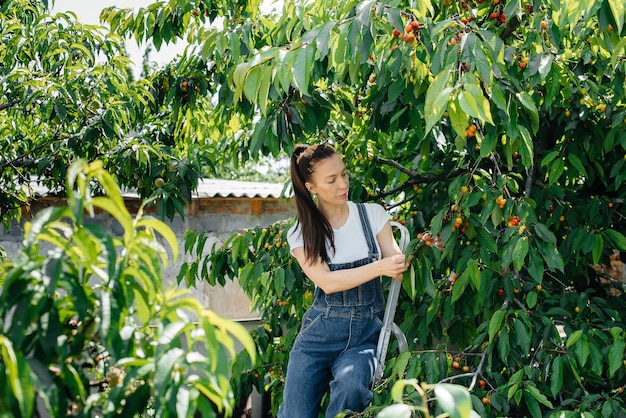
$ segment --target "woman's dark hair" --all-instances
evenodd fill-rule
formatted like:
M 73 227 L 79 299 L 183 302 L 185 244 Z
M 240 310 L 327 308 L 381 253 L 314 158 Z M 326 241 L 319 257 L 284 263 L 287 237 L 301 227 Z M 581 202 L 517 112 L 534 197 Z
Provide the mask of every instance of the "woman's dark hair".
M 319 210 L 306 186 L 312 179 L 317 163 L 338 153 L 335 148 L 327 144 L 318 144 L 314 145 L 296 144 L 291 159 L 290 174 L 297 207 L 298 222 L 300 226 L 304 245 L 304 252 L 307 261 L 316 261 L 320 258 L 325 261 L 329 259 L 326 247 L 326 241 L 330 241 L 330 247 L 334 250 L 334 237 L 332 227 L 326 218 Z

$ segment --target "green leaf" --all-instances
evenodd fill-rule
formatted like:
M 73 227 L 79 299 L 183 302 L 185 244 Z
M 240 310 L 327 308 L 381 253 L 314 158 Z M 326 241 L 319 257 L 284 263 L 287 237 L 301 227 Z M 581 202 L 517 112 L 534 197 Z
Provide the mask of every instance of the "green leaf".
M 621 339 L 616 339 L 609 349 L 608 355 L 609 371 L 609 377 L 613 377 L 618 370 L 623 367 L 624 355 L 624 351 L 626 347 L 626 344 L 623 338 Z
M 525 391 L 527 392 L 534 398 L 542 404 L 549 408 L 553 409 L 554 408 L 552 403 L 548 400 L 546 396 L 540 392 L 538 388 L 531 384 L 530 383 L 527 387 L 526 385 Z
M 589 344 L 587 336 L 583 334 L 579 341 L 575 344 L 574 351 L 578 360 L 580 367 L 585 367 L 589 358 L 590 352 Z
M 529 249 L 529 245 L 528 238 L 524 236 L 517 241 L 513 250 L 513 261 L 514 265 L 517 270 L 521 270 L 524 265 L 526 256 L 527 256 Z
M 417 385 L 417 379 L 401 379 L 396 381 L 393 386 L 391 390 L 391 397 L 394 402 L 398 403 L 402 403 L 403 399 L 403 394 L 406 387 L 407 386 Z
M 541 410 L 537 401 L 526 389 L 519 393 L 523 394 L 523 398 L 530 413 L 530 417 L 535 418 L 541 418 L 542 416 Z M 521 396 L 518 400 L 518 404 L 520 402 Z
M 381 410 L 376 416 L 378 418 L 410 418 L 412 415 L 412 410 L 410 406 L 406 404 L 402 403 L 397 403 L 399 404 L 394 404 L 386 407 Z
M 555 399 L 560 392 L 563 386 L 563 370 L 562 357 L 558 356 L 554 357 L 550 366 L 550 391 Z
M 426 315 L 426 320 L 427 324 L 430 324 L 437 315 L 439 311 L 442 298 L 441 293 L 437 292 L 432 299 L 431 303 L 428 307 Z
M 235 87 L 234 98 L 236 101 L 240 101 L 242 97 L 243 91 L 244 86 L 250 64 L 245 62 L 238 65 L 235 69 L 233 75 L 233 80 Z
M 521 92 L 516 94 L 516 96 L 521 104 L 527 110 L 532 122 L 532 132 L 533 134 L 537 132 L 539 125 L 539 113 L 537 108 L 529 93 L 525 92 Z
M 544 265 L 543 260 L 535 248 L 531 248 L 527 268 L 528 272 L 533 279 L 537 282 L 541 282 L 543 278 L 544 272 Z
M 599 263 L 604 247 L 604 240 L 601 234 L 593 234 L 594 238 L 594 244 L 592 252 L 592 257 L 594 265 L 596 265 Z
M 444 383 L 440 383 L 435 386 L 434 391 L 437 402 L 443 411 L 447 413 L 450 418 L 469 418 L 472 410 L 472 404 L 471 397 L 468 390 L 464 387 L 459 385 Z
M 531 418 L 542 418 L 542 413 L 538 403 L 536 399 L 525 389 L 519 394 L 522 394 Z M 521 396 L 518 400 L 519 404 L 521 400 Z
M 500 359 L 503 363 L 507 363 L 511 349 L 509 328 L 506 326 L 502 326 L 498 338 L 497 348 Z
M 463 87 L 466 89 L 459 93 L 458 99 L 461 109 L 470 116 L 478 119 L 484 122 L 488 122 L 493 125 L 494 125 L 491 114 L 488 100 L 484 96 L 482 90 L 478 84 L 469 82 Z
M 468 284 L 469 283 L 470 275 L 469 269 L 467 269 L 461 273 L 455 282 L 452 291 L 452 302 L 455 302 L 459 300 Z
M 136 221 L 136 228 L 141 228 L 146 227 L 150 228 L 164 237 L 171 249 L 173 254 L 173 258 L 175 261 L 178 257 L 178 239 L 171 228 L 166 224 L 162 221 L 151 217 L 144 216 Z
M 551 162 L 555 160 L 560 154 L 558 150 L 554 150 L 550 152 L 544 157 L 543 158 L 541 162 L 541 166 L 544 167 L 548 166 Z
M 220 317 L 212 311 L 206 309 L 201 312 L 203 316 L 209 319 L 209 321 L 219 326 L 230 335 L 232 335 L 241 345 L 246 351 L 252 363 L 254 364 L 256 357 L 256 348 L 252 339 L 247 329 L 239 323 L 235 321 Z M 233 352 L 230 354 L 234 354 L 234 350 Z
M 398 98 L 405 90 L 406 86 L 404 80 L 400 79 L 397 79 L 390 85 L 388 90 L 387 97 L 387 103 L 395 103 Z M 447 98 L 446 100 L 446 106 L 447 104 Z
M 267 116 L 268 99 L 270 101 L 270 88 L 272 81 L 272 76 L 271 72 L 264 68 L 264 71 L 260 73 L 260 78 L 257 96 L 259 108 L 263 116 Z
M 307 45 L 303 45 L 295 50 L 295 57 L 293 61 L 292 72 L 293 78 L 296 85 L 303 95 L 309 95 L 308 90 L 313 62 L 314 48 Z
M 409 361 L 411 357 L 411 353 L 408 351 L 402 351 L 398 356 L 395 361 L 393 369 L 393 374 L 397 375 L 400 378 L 404 378 L 406 369 Z
M 514 334 L 516 339 L 516 343 L 524 353 L 530 352 L 530 342 L 531 344 L 530 336 L 530 332 L 521 320 L 515 319 L 513 322 L 513 326 Z
M 590 370 L 598 376 L 602 375 L 603 370 L 604 356 L 600 348 L 592 341 L 589 346 L 590 350 L 590 360 L 589 364 Z
M 520 152 L 524 166 L 528 167 L 532 167 L 534 164 L 534 150 L 533 137 L 525 126 L 519 125 L 518 127 L 522 141 L 522 145 L 520 147 Z
M 481 286 L 481 273 L 479 269 L 478 262 L 477 260 L 469 260 L 467 264 L 467 269 L 472 287 L 478 291 Z
M 539 250 L 547 265 L 550 270 L 558 270 L 564 273 L 564 264 L 563 259 L 554 245 L 550 244 L 543 243 L 539 243 L 537 247 Z
M 330 34 L 332 30 L 336 25 L 336 21 L 330 21 L 326 23 L 320 28 L 318 33 L 315 39 L 315 45 L 319 55 L 318 59 L 322 59 L 326 57 L 328 53 L 329 49 Z
M 615 230 L 611 229 L 606 229 L 608 230 L 603 231 L 604 234 L 614 246 L 617 249 L 621 251 L 626 251 L 626 236 L 619 232 Z
M 133 234 L 134 228 L 133 229 L 132 219 L 125 205 L 120 206 L 116 204 L 114 200 L 110 199 L 109 197 L 98 196 L 93 198 L 92 202 L 93 206 L 102 209 L 114 217 L 124 229 L 124 242 L 128 244 Z
M 458 102 L 458 98 L 448 103 L 449 117 L 453 128 L 458 137 L 464 139 L 466 134 L 465 131 L 467 129 L 469 122 L 469 116 L 461 108 Z
M 555 234 L 544 225 L 545 224 L 539 223 L 535 223 L 533 226 L 535 232 L 539 238 L 546 242 L 556 245 L 557 242 Z
M 285 287 L 285 270 L 281 267 L 280 267 L 275 270 L 273 274 L 272 281 L 274 285 L 274 290 L 276 294 L 281 295 Z
M 285 94 L 290 90 L 292 76 L 291 63 L 293 60 L 293 55 L 290 50 L 280 49 L 277 53 L 273 69 L 274 77 L 274 88 L 280 93 Z
M 622 51 L 626 49 L 626 37 L 622 37 L 622 39 L 615 46 L 613 51 L 611 60 L 609 66 L 613 67 L 617 64 L 618 60 L 621 60 L 624 52 Z M 611 1 L 619 2 L 621 0 L 608 0 Z
M 610 7 L 612 14 L 617 26 L 616 33 L 621 33 L 624 23 L 624 18 L 626 14 L 625 6 L 623 0 L 607 0 Z
M 555 160 L 551 163 L 549 167 L 548 178 L 549 185 L 552 186 L 557 183 L 560 178 L 565 170 L 565 165 L 563 160 L 560 158 Z
M 31 416 L 32 412 L 34 396 L 32 381 L 30 377 L 29 368 L 19 353 L 16 353 L 10 340 L 3 335 L 0 335 L 0 360 L 2 360 L 4 376 L 0 377 L 0 382 L 8 382 L 10 390 L 17 402 L 20 413 L 24 416 Z
M 453 90 L 447 86 L 450 78 L 450 72 L 447 70 L 443 70 L 434 78 L 427 91 L 425 100 L 424 111 L 427 116 L 426 121 L 425 134 L 428 134 L 432 128 L 441 118 L 447 107 L 450 95 Z
M 171 373 L 174 366 L 177 363 L 185 356 L 185 352 L 182 348 L 174 347 L 165 352 L 157 358 L 154 380 L 155 390 L 158 393 L 165 393 L 168 385 L 172 378 Z
M 259 91 L 260 75 L 262 71 L 260 65 L 255 65 L 250 68 L 246 75 L 243 87 L 243 91 L 248 100 L 253 103 L 257 103 L 257 95 Z
M 583 333 L 583 331 L 579 329 L 574 331 L 569 334 L 566 343 L 566 348 L 570 348 L 571 347 L 582 337 Z
M 537 301 L 538 297 L 537 292 L 533 291 L 531 291 L 527 293 L 526 298 L 526 303 L 529 309 L 533 308 L 537 305 Z
M 490 320 L 489 325 L 489 341 L 492 342 L 494 337 L 500 329 L 505 315 L 504 309 L 497 309 L 493 314 Z
M 489 252 L 494 253 L 498 253 L 498 246 L 494 237 L 487 232 L 484 228 L 477 228 L 476 230 L 478 243 L 483 247 L 485 247 Z
M 526 76 L 529 77 L 539 74 L 539 77 L 542 82 L 545 81 L 546 77 L 551 73 L 553 59 L 555 59 L 551 53 L 544 53 L 542 54 L 538 54 L 533 56 L 528 63 L 528 68 L 526 71 Z
M 583 164 L 579 157 L 574 154 L 568 154 L 568 159 L 570 163 L 574 166 L 582 176 L 586 177 L 588 176 Z

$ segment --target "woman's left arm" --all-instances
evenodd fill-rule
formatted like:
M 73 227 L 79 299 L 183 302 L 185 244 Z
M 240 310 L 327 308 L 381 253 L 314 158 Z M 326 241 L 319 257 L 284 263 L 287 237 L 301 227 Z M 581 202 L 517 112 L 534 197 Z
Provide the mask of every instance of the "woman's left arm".
M 393 235 L 391 224 L 388 220 L 383 227 L 378 233 L 376 237 L 382 253 L 382 258 L 402 254 L 402 251 L 399 247 Z
M 391 228 L 391 224 L 388 220 L 376 236 L 379 246 L 382 253 L 382 258 L 388 257 L 394 255 L 402 254 L 402 251 L 398 245 L 396 239 L 393 235 L 393 231 Z M 401 274 L 393 278 L 401 283 L 403 275 Z M 410 263 L 414 256 L 410 256 L 407 262 Z

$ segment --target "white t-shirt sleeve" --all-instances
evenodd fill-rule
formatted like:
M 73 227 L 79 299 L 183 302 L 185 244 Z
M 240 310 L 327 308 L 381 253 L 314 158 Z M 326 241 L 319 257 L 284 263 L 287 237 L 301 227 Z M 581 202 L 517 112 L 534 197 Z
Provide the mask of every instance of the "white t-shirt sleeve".
M 302 239 L 302 230 L 300 227 L 300 223 L 296 222 L 287 232 L 287 244 L 289 244 L 289 251 L 293 256 L 293 250 L 299 247 L 304 247 L 304 239 Z
M 378 204 L 373 203 L 369 203 L 365 205 L 367 212 L 372 229 L 375 236 L 381 231 L 384 226 L 386 222 L 390 220 L 390 216 L 382 206 Z

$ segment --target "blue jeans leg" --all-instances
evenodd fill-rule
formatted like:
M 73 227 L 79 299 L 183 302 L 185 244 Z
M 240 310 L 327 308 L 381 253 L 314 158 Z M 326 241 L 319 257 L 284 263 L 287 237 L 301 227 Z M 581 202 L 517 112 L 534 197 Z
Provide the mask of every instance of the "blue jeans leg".
M 351 411 L 362 412 L 369 404 L 372 398 L 372 393 L 370 389 L 370 384 L 374 372 L 376 359 L 375 355 L 376 347 L 373 345 L 361 345 L 363 346 L 353 347 L 342 353 L 333 366 L 333 379 L 330 384 L 330 401 L 326 413 L 326 418 L 333 418 L 341 412 L 347 410 Z
M 278 418 L 318 418 L 321 400 L 328 389 L 328 383 L 331 378 L 331 365 L 338 351 L 329 350 L 329 343 L 326 338 L 333 333 L 325 327 L 328 323 L 320 311 L 310 310 L 303 316 L 303 326 L 290 353 L 282 402 L 278 412 Z

